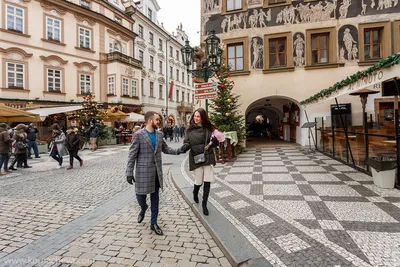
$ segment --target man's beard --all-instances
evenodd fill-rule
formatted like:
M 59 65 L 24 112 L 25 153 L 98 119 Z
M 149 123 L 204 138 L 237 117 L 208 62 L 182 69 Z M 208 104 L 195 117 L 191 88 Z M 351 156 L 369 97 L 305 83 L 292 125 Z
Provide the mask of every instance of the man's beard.
M 158 126 L 154 123 L 152 123 L 153 130 L 154 129 L 158 129 Z

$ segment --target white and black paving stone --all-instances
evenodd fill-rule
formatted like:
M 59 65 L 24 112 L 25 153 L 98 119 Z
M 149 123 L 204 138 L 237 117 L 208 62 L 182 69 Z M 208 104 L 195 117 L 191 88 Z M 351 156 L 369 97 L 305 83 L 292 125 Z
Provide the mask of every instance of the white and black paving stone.
M 211 202 L 250 242 L 273 266 L 385 266 L 400 267 L 400 191 L 396 189 L 382 189 L 374 186 L 371 177 L 318 153 L 314 155 L 304 155 L 298 146 L 281 148 L 251 149 L 240 155 L 234 163 L 219 164 L 215 167 L 217 179 L 211 190 Z M 185 162 L 186 177 L 193 179 L 192 175 L 188 170 Z
M 160 199 L 159 225 L 164 230 L 165 236 L 157 236 L 151 232 L 149 223 L 150 215 L 149 209 L 143 223 L 137 224 L 138 207 L 132 186 L 126 183 L 125 172 L 128 146 L 103 147 L 94 153 L 86 150 L 81 153 L 84 160 L 84 167 L 75 166 L 73 170 L 58 169 L 55 161 L 47 159 L 45 154 L 41 159 L 29 161 L 33 168 L 18 171 L 0 178 L 0 266 L 90 266 L 94 267 L 101 266 L 115 267 L 124 266 L 232 266 L 210 235 L 178 192 L 167 174 L 164 181 L 165 187 Z M 163 162 L 165 175 L 172 164 L 171 157 L 163 156 Z

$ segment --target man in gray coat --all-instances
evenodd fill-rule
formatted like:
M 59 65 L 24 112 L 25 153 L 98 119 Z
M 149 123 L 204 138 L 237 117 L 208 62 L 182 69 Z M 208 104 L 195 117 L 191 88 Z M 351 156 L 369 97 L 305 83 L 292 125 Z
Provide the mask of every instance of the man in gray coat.
M 146 211 L 148 207 L 146 200 L 147 194 L 150 194 L 151 204 L 151 229 L 158 235 L 163 235 L 162 231 L 157 224 L 157 220 L 159 208 L 159 188 L 163 189 L 163 177 L 161 152 L 168 154 L 179 155 L 182 150 L 169 148 L 163 137 L 163 133 L 157 130 L 160 125 L 160 114 L 150 111 L 145 114 L 146 127 L 138 131 L 134 134 L 129 152 L 126 174 L 128 183 L 132 185 L 135 182 L 136 197 L 141 210 L 138 216 L 138 223 L 142 223 Z M 133 174 L 136 165 L 135 176 Z

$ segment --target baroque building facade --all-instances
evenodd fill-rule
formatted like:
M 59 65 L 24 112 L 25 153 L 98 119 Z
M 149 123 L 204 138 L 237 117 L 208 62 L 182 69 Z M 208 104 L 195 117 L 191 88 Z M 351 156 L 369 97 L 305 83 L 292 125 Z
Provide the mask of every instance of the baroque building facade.
M 160 8 L 156 0 L 142 0 L 136 2 L 137 11 L 134 16 L 135 20 L 133 30 L 138 36 L 135 41 L 135 58 L 143 62 L 143 69 L 141 75 L 141 97 L 145 112 L 151 110 L 166 114 L 173 124 L 187 124 L 193 111 L 195 106 L 194 97 L 194 89 L 191 74 L 187 72 L 187 67 L 183 64 L 180 50 L 184 43 L 188 38 L 181 25 L 177 27 L 176 32 L 170 33 L 164 29 L 163 24 L 159 24 L 157 20 L 158 12 Z
M 28 103 L 49 104 L 66 104 L 82 101 L 82 95 L 89 92 L 95 95 L 96 100 L 102 102 L 123 104 L 128 111 L 141 112 L 140 93 L 142 63 L 134 58 L 136 36 L 132 31 L 134 21 L 130 14 L 106 1 L 92 0 L 5 0 L 1 2 L 0 55 L 2 59 L 0 81 L 1 86 L 0 97 L 3 102 L 22 107 Z
M 304 111 L 299 102 L 361 70 L 396 52 L 400 52 L 400 5 L 397 0 L 328 0 L 324 1 L 302 0 L 298 1 L 284 0 L 202 0 L 201 14 L 202 42 L 213 28 L 223 44 L 226 62 L 232 69 L 231 74 L 235 82 L 235 93 L 240 94 L 241 111 L 246 117 L 246 122 L 250 123 L 260 114 L 269 119 L 275 130 L 282 119 L 285 123 L 289 133 L 286 139 L 302 144 L 306 144 L 307 134 L 306 130 L 300 128 L 303 123 L 307 121 Z M 330 116 L 330 106 L 334 102 L 329 102 L 313 107 L 309 113 L 309 120 L 313 121 L 315 117 Z M 352 110 L 361 113 L 361 104 L 359 98 L 344 95 L 339 101 L 352 104 Z M 367 111 L 373 111 L 377 101 L 382 101 L 381 93 L 373 96 L 375 101 L 367 102 Z M 361 120 L 362 116 L 358 115 L 353 120 Z

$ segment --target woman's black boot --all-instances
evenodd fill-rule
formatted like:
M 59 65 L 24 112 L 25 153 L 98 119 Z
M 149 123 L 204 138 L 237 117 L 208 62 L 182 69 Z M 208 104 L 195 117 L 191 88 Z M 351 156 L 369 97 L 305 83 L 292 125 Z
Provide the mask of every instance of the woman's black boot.
M 198 185 L 194 184 L 193 197 L 193 198 L 196 203 L 199 203 L 199 200 L 198 195 L 201 185 Z
M 207 203 L 210 191 L 211 183 L 209 182 L 204 182 L 203 196 L 203 200 L 202 205 L 204 215 L 207 216 L 209 215 L 209 212 L 207 207 Z

